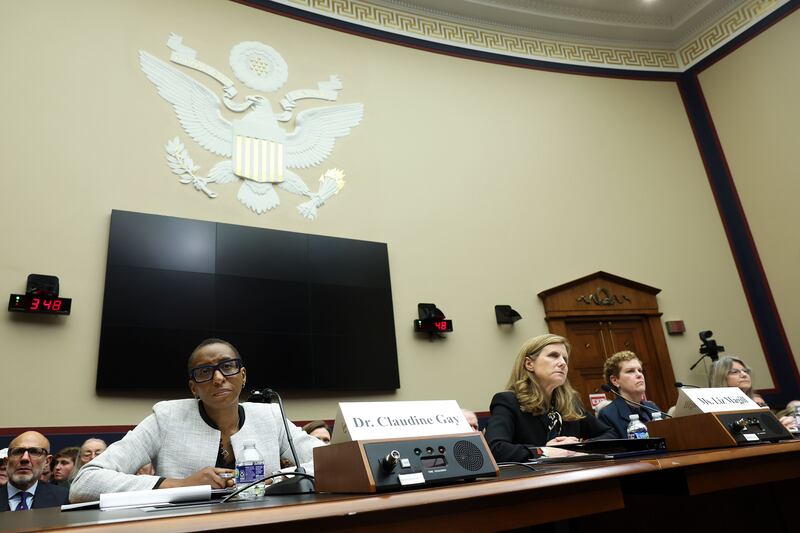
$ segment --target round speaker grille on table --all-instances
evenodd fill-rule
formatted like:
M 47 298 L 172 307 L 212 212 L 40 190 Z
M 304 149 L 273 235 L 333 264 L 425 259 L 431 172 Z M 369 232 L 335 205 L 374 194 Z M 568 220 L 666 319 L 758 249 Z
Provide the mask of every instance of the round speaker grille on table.
M 453 449 L 456 461 L 459 465 L 468 470 L 473 471 L 479 470 L 483 467 L 484 461 L 483 456 L 479 448 L 474 444 L 466 440 L 456 441 Z

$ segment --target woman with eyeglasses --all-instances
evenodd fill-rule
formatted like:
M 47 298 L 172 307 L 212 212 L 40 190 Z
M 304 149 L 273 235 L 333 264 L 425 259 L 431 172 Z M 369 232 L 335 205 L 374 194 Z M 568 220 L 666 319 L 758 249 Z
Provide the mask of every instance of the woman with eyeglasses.
M 246 384 L 246 371 L 241 356 L 234 346 L 222 339 L 207 339 L 200 343 L 188 359 L 189 388 L 195 399 L 164 401 L 156 404 L 151 414 L 124 437 L 80 470 L 70 489 L 70 499 L 74 502 L 97 500 L 102 493 L 199 485 L 210 485 L 214 488 L 233 487 L 237 453 L 243 451 L 243 441 L 253 440 L 264 460 L 266 472 L 279 470 L 281 457 L 291 458 L 289 445 L 279 408 L 276 404 L 249 403 L 239 404 L 239 397 Z M 301 463 L 311 463 L 312 449 L 323 444 L 290 423 L 293 442 Z M 151 462 L 157 475 L 136 475 L 137 470 Z
M 762 407 L 767 405 L 761 396 L 753 391 L 752 384 L 752 369 L 746 365 L 742 359 L 732 356 L 723 356 L 712 363 L 709 373 L 709 387 L 738 387 L 749 397 Z
M 558 335 L 546 334 L 528 340 L 519 351 L 506 386 L 507 390 L 496 394 L 491 403 L 491 414 L 486 431 L 486 437 L 497 462 L 525 462 L 535 457 L 534 447 L 574 443 L 591 438 L 614 438 L 612 430 L 583 409 L 577 393 L 571 386 L 567 378 L 570 349 L 567 339 Z
M 761 407 L 768 407 L 764 399 L 757 393 L 753 392 L 752 373 L 751 368 L 740 358 L 733 356 L 723 356 L 712 363 L 709 373 L 709 387 L 738 387 Z M 785 416 L 778 419 L 787 428 L 792 429 L 796 427 L 794 416 Z

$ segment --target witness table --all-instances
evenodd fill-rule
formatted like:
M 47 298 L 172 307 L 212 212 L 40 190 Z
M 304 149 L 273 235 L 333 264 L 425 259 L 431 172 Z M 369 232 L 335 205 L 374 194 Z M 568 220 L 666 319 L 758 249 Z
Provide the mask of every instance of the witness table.
M 0 530 L 11 532 L 36 531 L 138 531 L 172 531 L 259 530 L 272 524 L 283 531 L 408 531 L 496 531 L 565 520 L 570 531 L 603 531 L 614 527 L 636 532 L 639 523 L 644 531 L 672 530 L 677 524 L 688 530 L 699 523 L 721 524 L 715 505 L 725 505 L 718 513 L 732 515 L 736 525 L 764 524 L 767 514 L 773 530 L 789 530 L 791 518 L 785 505 L 793 504 L 800 475 L 800 440 L 783 443 L 685 453 L 672 453 L 635 460 L 607 461 L 540 467 L 534 472 L 518 466 L 502 470 L 500 478 L 439 487 L 374 495 L 325 494 L 269 497 L 261 501 L 202 505 L 194 507 L 152 511 L 136 509 L 108 511 L 86 510 L 61 513 L 57 508 L 13 513 L 0 513 Z

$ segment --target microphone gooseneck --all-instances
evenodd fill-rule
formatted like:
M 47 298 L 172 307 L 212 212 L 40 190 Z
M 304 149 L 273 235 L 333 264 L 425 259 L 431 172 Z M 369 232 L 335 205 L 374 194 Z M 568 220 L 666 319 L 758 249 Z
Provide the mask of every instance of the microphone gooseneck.
M 600 389 L 606 392 L 609 392 L 621 398 L 625 401 L 629 403 L 652 412 L 657 412 L 661 413 L 663 417 L 669 418 L 673 417 L 665 412 L 664 412 L 659 409 L 655 408 L 639 403 L 630 400 L 624 397 L 607 384 L 603 384 Z
M 701 388 L 701 387 L 689 384 L 685 384 L 681 382 L 675 382 L 674 386 L 677 388 L 682 388 L 686 387 L 691 388 Z
M 296 466 L 295 474 L 301 474 L 272 485 L 266 488 L 265 493 L 270 495 L 283 494 L 291 494 L 312 493 L 316 492 L 314 481 L 306 474 L 305 469 L 301 466 L 295 449 L 284 409 L 280 395 L 272 389 L 267 388 L 262 391 L 262 395 L 269 400 L 273 397 L 277 399 L 280 412 L 292 456 Z M 287 473 L 287 475 L 292 475 L 292 473 Z

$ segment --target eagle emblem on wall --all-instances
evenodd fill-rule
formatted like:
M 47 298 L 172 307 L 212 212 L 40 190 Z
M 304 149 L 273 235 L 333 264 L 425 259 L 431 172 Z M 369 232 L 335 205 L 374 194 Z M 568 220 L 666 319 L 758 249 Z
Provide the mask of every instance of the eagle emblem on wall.
M 230 67 L 237 78 L 246 88 L 259 92 L 241 97 L 235 83 L 219 70 L 199 60 L 196 51 L 182 43 L 182 37 L 172 33 L 166 45 L 172 50 L 170 62 L 205 74 L 220 84 L 222 99 L 210 88 L 182 70 L 142 50 L 138 51 L 141 69 L 157 89 L 159 94 L 172 105 L 178 121 L 187 135 L 204 149 L 224 158 L 213 166 L 206 176 L 199 175 L 200 166 L 195 165 L 184 144 L 177 136 L 166 143 L 166 159 L 171 170 L 185 184 L 191 184 L 210 198 L 218 196 L 209 185 L 240 182 L 237 198 L 255 213 L 262 214 L 278 206 L 281 200 L 275 187 L 309 199 L 296 208 L 301 215 L 312 220 L 318 216 L 318 209 L 344 186 L 344 172 L 338 168 L 326 169 L 319 179 L 319 188 L 313 192 L 296 171 L 321 165 L 331 154 L 338 138 L 348 135 L 363 119 L 363 105 L 359 103 L 315 107 L 293 114 L 298 100 L 309 99 L 336 101 L 342 84 L 338 77 L 332 75 L 315 89 L 303 89 L 287 92 L 279 101 L 280 109 L 277 114 L 265 94 L 279 90 L 288 78 L 288 66 L 278 52 L 268 45 L 258 42 L 240 42 L 230 51 Z M 242 114 L 241 118 L 229 120 L 222 115 L 223 107 L 233 113 Z M 294 127 L 291 132 L 283 126 L 293 120 Z

